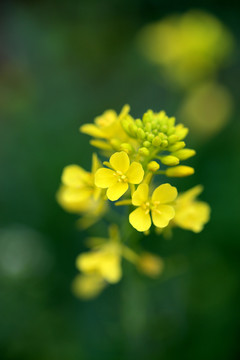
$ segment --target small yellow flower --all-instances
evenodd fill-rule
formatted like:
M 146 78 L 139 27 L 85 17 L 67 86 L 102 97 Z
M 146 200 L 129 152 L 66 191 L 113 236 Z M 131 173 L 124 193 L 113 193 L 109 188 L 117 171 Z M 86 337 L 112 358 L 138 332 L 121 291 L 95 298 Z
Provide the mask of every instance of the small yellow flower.
M 127 104 L 122 109 L 119 115 L 113 110 L 109 110 L 105 111 L 102 115 L 95 118 L 94 123 L 96 124 L 85 124 L 80 127 L 80 131 L 93 137 L 94 139 L 90 141 L 91 145 L 96 147 L 107 152 L 114 150 L 112 149 L 118 150 L 121 143 L 129 143 L 129 138 L 123 128 L 121 124 L 121 120 L 127 116 L 129 112 L 130 108 Z
M 197 233 L 201 231 L 206 223 L 209 221 L 210 215 L 210 206 L 205 202 L 195 200 L 197 196 L 202 192 L 203 188 L 199 185 L 179 195 L 176 202 L 175 211 L 175 216 L 173 222 L 173 224 L 187 230 L 191 230 Z
M 146 184 L 141 184 L 138 188 L 134 193 L 132 197 L 132 204 L 139 207 L 129 215 L 129 220 L 131 224 L 136 230 L 144 232 L 148 230 L 151 226 L 151 215 L 153 223 L 156 227 L 163 228 L 167 226 L 170 220 L 174 217 L 175 213 L 173 206 L 169 204 L 175 200 L 177 196 L 177 189 L 169 184 L 163 184 L 156 188 L 153 193 L 151 198 L 149 198 L 149 186 Z
M 91 217 L 90 222 L 88 221 L 89 224 L 93 223 L 104 213 L 105 209 L 105 203 L 102 194 L 102 190 L 96 187 L 94 183 L 94 178 L 96 170 L 100 167 L 99 161 L 96 155 L 94 153 L 92 164 L 92 171 L 88 172 L 79 166 L 77 165 L 70 165 L 64 168 L 61 180 L 62 180 L 62 184 L 57 194 L 57 199 L 60 205 L 66 210 L 73 213 L 82 214 L 86 214 Z
M 107 285 L 105 281 L 100 276 L 94 275 L 88 275 L 78 274 L 75 278 L 72 283 L 72 290 L 75 296 L 85 300 L 88 300 L 97 297 L 100 293 L 106 286 Z
M 132 162 L 131 164 L 128 156 L 125 152 L 117 152 L 110 157 L 109 165 L 113 169 L 108 169 L 104 168 L 98 169 L 95 175 L 95 185 L 100 188 L 108 188 L 107 192 L 107 196 L 109 200 L 113 201 L 117 200 L 128 190 L 129 184 L 139 184 L 143 180 L 144 172 L 141 164 L 137 162 Z
M 109 242 L 102 245 L 98 248 L 90 252 L 81 254 L 78 257 L 76 261 L 77 268 L 84 273 L 90 275 L 95 275 L 101 277 L 109 283 L 114 283 L 118 282 L 121 278 L 122 274 L 121 265 L 121 248 L 119 243 L 115 242 Z

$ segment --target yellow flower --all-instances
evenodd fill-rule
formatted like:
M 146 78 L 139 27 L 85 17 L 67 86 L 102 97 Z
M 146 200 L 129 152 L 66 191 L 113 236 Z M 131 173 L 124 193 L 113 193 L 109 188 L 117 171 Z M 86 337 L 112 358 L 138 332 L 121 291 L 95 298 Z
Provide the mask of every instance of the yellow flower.
M 75 278 L 72 283 L 72 290 L 75 296 L 76 296 L 85 300 L 90 300 L 88 299 L 94 298 L 99 295 L 101 291 L 105 288 L 107 284 L 106 283 L 101 277 L 94 275 L 88 275 L 78 274 Z
M 115 242 L 109 242 L 100 246 L 91 252 L 85 253 L 79 255 L 76 261 L 77 268 L 84 273 L 90 275 L 95 275 L 100 277 L 105 280 L 109 283 L 115 283 L 119 281 L 122 276 L 121 263 L 121 248 L 119 243 Z
M 113 201 L 117 200 L 128 190 L 129 184 L 138 184 L 143 180 L 144 172 L 141 164 L 137 162 L 132 162 L 131 164 L 128 156 L 125 152 L 121 152 L 117 152 L 110 157 L 109 165 L 113 169 L 108 169 L 104 168 L 98 169 L 95 175 L 95 185 L 100 188 L 108 188 L 107 192 L 107 196 L 109 200 Z
M 137 264 L 139 270 L 145 274 L 149 276 L 154 278 L 161 274 L 163 270 L 164 266 L 164 262 L 163 261 L 160 257 L 147 252 L 143 252 L 139 257 Z
M 100 166 L 97 156 L 93 153 L 92 167 L 92 171 L 88 172 L 79 166 L 77 165 L 70 165 L 64 168 L 61 179 L 62 180 L 62 184 L 57 194 L 57 200 L 60 205 L 67 211 L 74 213 L 81 214 L 88 214 L 91 218 L 90 225 L 93 219 L 97 219 L 105 210 L 105 203 L 100 189 L 95 186 L 94 181 L 95 172 Z
M 169 184 L 163 184 L 156 188 L 153 193 L 151 198 L 149 198 L 149 186 L 146 184 L 141 184 L 138 188 L 134 193 L 132 197 L 132 204 L 139 207 L 129 215 L 129 220 L 131 224 L 136 230 L 141 231 L 147 231 L 151 226 L 151 215 L 153 223 L 156 227 L 163 228 L 167 226 L 170 220 L 174 217 L 175 213 L 173 206 L 169 204 L 175 200 L 177 196 L 177 189 Z
M 210 215 L 210 206 L 205 202 L 200 201 L 196 201 L 196 197 L 201 193 L 203 189 L 202 186 L 199 185 L 179 195 L 176 202 L 175 211 L 175 216 L 173 222 L 173 224 L 185 229 L 190 230 L 197 233 L 201 231 L 206 223 L 209 221 Z
M 80 131 L 91 136 L 96 139 L 89 141 L 92 145 L 99 148 L 103 150 L 110 150 L 115 149 L 123 143 L 128 142 L 128 137 L 121 124 L 121 120 L 128 115 L 130 108 L 127 104 L 122 109 L 119 115 L 113 110 L 109 110 L 105 111 L 102 115 L 95 118 L 94 123 L 96 124 L 85 124 L 80 127 Z

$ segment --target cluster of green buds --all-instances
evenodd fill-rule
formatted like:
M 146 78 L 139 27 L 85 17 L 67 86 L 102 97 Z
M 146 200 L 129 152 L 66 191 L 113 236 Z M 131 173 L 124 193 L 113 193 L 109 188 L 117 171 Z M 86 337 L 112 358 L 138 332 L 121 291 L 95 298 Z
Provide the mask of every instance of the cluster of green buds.
M 151 110 L 148 110 L 143 116 L 142 120 L 138 119 L 134 120 L 130 115 L 126 115 L 121 122 L 124 129 L 130 138 L 135 139 L 139 145 L 136 150 L 139 155 L 149 161 L 149 158 L 154 159 L 158 159 L 163 164 L 169 166 L 177 166 L 181 160 L 185 160 L 195 155 L 195 150 L 185 148 L 186 145 L 184 140 L 188 133 L 188 129 L 181 124 L 175 125 L 175 117 L 168 117 L 164 111 L 160 111 L 159 113 L 155 113 Z

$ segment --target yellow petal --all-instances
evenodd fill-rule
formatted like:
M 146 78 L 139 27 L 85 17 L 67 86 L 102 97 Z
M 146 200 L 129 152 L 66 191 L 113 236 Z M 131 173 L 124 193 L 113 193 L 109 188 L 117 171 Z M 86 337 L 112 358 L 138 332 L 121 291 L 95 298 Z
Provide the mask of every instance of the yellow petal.
M 107 137 L 103 130 L 99 129 L 96 125 L 92 124 L 85 124 L 81 126 L 80 129 L 81 132 L 97 138 L 107 138 Z
M 120 261 L 120 256 L 119 256 L 116 254 L 108 254 L 110 255 L 106 256 L 105 260 L 101 265 L 101 273 L 105 280 L 109 282 L 110 283 L 115 283 L 119 281 L 121 279 L 122 275 L 122 271 Z
M 149 213 L 148 213 L 140 207 L 130 213 L 129 217 L 129 221 L 132 226 L 137 230 L 141 232 L 147 231 L 150 228 L 151 224 L 151 218 Z
M 153 193 L 152 198 L 153 201 L 158 201 L 162 204 L 171 202 L 175 200 L 177 196 L 177 189 L 169 184 L 167 183 L 168 184 L 163 184 L 156 188 Z
M 157 208 L 157 209 L 152 210 L 152 216 L 153 222 L 156 227 L 163 228 L 167 226 L 170 220 L 174 217 L 175 213 L 174 209 L 172 206 L 166 205 L 159 205 Z
M 76 188 L 80 187 L 84 185 L 84 183 L 91 183 L 91 174 L 86 171 L 82 168 L 77 165 L 70 165 L 66 167 L 65 167 L 63 171 L 61 179 L 64 185 L 66 185 L 72 187 L 76 187 Z
M 98 187 L 102 188 L 106 188 L 113 185 L 113 184 L 117 182 L 117 179 L 115 175 L 114 176 L 115 172 L 113 170 L 109 169 L 101 168 L 102 169 L 98 169 L 95 174 L 95 185 Z
M 146 184 L 142 184 L 138 186 L 137 190 L 133 193 L 132 200 L 132 204 L 136 206 L 140 206 L 144 203 L 148 201 L 149 186 Z
M 107 193 L 106 193 L 109 200 L 114 201 L 118 200 L 128 189 L 129 186 L 128 183 L 118 182 L 108 188 Z
M 144 171 L 141 164 L 137 162 L 132 162 L 126 174 L 127 178 L 128 178 L 128 182 L 134 184 L 138 184 L 143 180 L 144 172 Z
M 190 202 L 194 200 L 197 196 L 201 194 L 203 190 L 203 186 L 202 185 L 198 185 L 194 187 L 184 192 L 185 193 L 180 193 L 178 198 L 177 201 L 186 202 Z
M 112 155 L 110 159 L 110 163 L 113 168 L 114 169 L 120 171 L 124 174 L 126 173 L 129 167 L 130 163 L 130 161 L 128 155 L 123 151 L 119 152 L 117 152 Z

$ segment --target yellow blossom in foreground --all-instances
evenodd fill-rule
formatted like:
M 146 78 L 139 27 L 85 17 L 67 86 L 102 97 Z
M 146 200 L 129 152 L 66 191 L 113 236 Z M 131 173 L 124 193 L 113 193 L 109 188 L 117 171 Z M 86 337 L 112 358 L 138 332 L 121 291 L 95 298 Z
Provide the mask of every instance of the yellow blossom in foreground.
M 98 169 L 95 175 L 95 185 L 100 188 L 108 188 L 107 192 L 107 196 L 109 200 L 113 201 L 117 200 L 128 190 L 129 184 L 139 184 L 143 180 L 144 172 L 141 164 L 137 162 L 133 162 L 130 164 L 129 156 L 124 152 L 117 152 L 110 157 L 109 165 L 113 169 L 108 169 L 104 168 Z
M 62 175 L 62 184 L 57 194 L 57 199 L 60 205 L 66 210 L 73 213 L 84 214 L 88 217 L 81 220 L 83 227 L 87 227 L 84 225 L 91 225 L 98 218 L 104 213 L 106 206 L 102 194 L 102 190 L 96 187 L 94 183 L 94 178 L 96 170 L 100 167 L 99 161 L 96 155 L 93 153 L 92 167 L 92 171 L 88 172 L 79 166 L 77 165 L 70 165 L 64 168 Z
M 197 202 L 196 198 L 203 190 L 202 186 L 199 185 L 179 195 L 176 202 L 175 211 L 175 216 L 173 220 L 173 224 L 187 230 L 191 230 L 197 233 L 201 231 L 206 223 L 209 221 L 210 215 L 210 206 L 206 202 L 198 201 Z
M 132 197 L 132 204 L 139 207 L 129 215 L 129 220 L 131 224 L 136 230 L 141 231 L 147 231 L 151 226 L 151 222 L 153 221 L 153 222 L 156 227 L 163 228 L 167 226 L 170 220 L 174 217 L 175 213 L 174 208 L 171 204 L 177 197 L 177 189 L 169 184 L 163 184 L 156 188 L 153 193 L 151 198 L 149 198 L 149 187 L 147 184 L 143 184 L 139 185 L 137 190 L 134 193 Z M 152 217 L 152 221 L 151 220 L 151 215 Z
M 154 278 L 158 276 L 162 273 L 164 267 L 164 263 L 162 259 L 160 257 L 147 252 L 143 252 L 139 257 L 137 264 L 139 270 L 145 274 L 149 276 Z
M 88 300 L 92 298 L 94 298 L 99 295 L 102 290 L 106 287 L 106 283 L 101 277 L 94 275 L 86 275 L 80 274 L 75 277 L 75 278 L 72 283 L 72 290 L 75 296 L 80 298 L 83 299 Z

